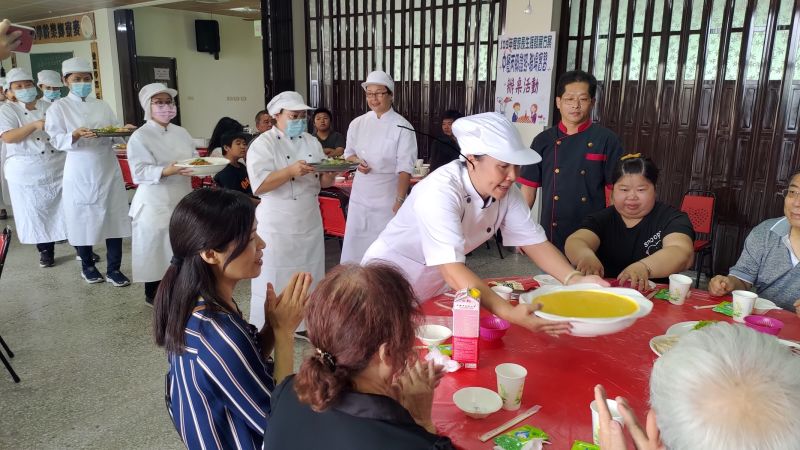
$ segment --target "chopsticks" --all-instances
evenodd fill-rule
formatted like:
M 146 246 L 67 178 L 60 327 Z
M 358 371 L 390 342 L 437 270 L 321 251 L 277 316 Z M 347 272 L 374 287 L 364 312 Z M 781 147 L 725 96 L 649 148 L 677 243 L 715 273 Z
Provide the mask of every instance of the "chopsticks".
M 541 409 L 541 405 L 535 405 L 512 419 L 486 433 L 480 436 L 480 441 L 485 442 L 495 436 L 499 434 L 522 421 L 535 414 Z
M 719 305 L 715 304 L 713 305 L 695 306 L 692 307 L 695 309 L 710 309 L 715 307 Z

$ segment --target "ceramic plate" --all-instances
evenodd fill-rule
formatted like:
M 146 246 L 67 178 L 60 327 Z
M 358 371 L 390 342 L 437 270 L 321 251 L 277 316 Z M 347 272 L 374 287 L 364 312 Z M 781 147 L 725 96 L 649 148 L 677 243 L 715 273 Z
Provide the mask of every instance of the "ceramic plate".
M 687 321 L 674 324 L 667 329 L 665 335 L 676 336 L 680 336 L 685 334 L 693 330 L 694 326 L 698 325 L 698 321 Z

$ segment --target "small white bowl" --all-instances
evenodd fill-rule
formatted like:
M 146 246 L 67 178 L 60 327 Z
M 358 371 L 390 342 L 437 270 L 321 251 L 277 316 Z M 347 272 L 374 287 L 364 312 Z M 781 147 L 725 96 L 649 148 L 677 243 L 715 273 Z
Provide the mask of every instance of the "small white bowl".
M 442 325 L 426 324 L 417 328 L 416 333 L 417 338 L 427 346 L 438 345 L 450 338 L 452 335 L 452 331 L 447 327 Z
M 499 286 L 494 286 L 490 288 L 497 294 L 497 295 L 505 300 L 510 300 L 511 294 L 513 291 L 513 289 L 507 286 L 497 285 Z
M 766 314 L 769 310 L 774 309 L 782 309 L 773 302 L 769 300 L 760 297 L 755 300 L 753 310 L 753 314 L 761 315 Z
M 453 401 L 459 409 L 461 409 L 467 416 L 478 419 L 484 418 L 500 410 L 503 403 L 501 398 L 495 391 L 480 387 L 468 387 L 459 390 L 453 394 Z

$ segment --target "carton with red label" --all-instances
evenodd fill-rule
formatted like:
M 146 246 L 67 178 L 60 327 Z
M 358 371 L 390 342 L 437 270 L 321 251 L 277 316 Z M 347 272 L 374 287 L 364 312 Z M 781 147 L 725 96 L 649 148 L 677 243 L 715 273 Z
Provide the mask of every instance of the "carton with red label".
M 457 291 L 453 305 L 453 359 L 461 364 L 468 369 L 476 369 L 478 361 L 478 348 L 479 332 L 480 310 L 480 290 L 473 288 Z

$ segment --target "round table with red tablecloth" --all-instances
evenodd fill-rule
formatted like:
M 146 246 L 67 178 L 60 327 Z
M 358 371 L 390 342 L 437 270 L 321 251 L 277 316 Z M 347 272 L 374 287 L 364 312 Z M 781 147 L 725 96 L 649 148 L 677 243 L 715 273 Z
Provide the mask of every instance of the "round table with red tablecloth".
M 625 396 L 643 421 L 648 408 L 650 371 L 657 357 L 650 349 L 649 342 L 652 337 L 663 334 L 673 324 L 684 321 L 715 320 L 732 322 L 731 318 L 708 309 L 694 309 L 694 305 L 711 305 L 731 298 L 711 297 L 706 291 L 693 290 L 683 306 L 675 306 L 663 300 L 653 299 L 654 307 L 649 315 L 639 319 L 629 328 L 615 334 L 590 338 L 565 335 L 555 338 L 542 333 L 534 333 L 513 325 L 499 344 L 491 346 L 480 340 L 478 370 L 463 369 L 445 376 L 436 390 L 433 409 L 433 419 L 439 434 L 449 436 L 459 449 L 492 449 L 492 441 L 480 442 L 479 436 L 509 420 L 535 404 L 543 406 L 538 413 L 515 426 L 529 424 L 542 429 L 550 435 L 551 444 L 544 447 L 549 450 L 570 449 L 575 440 L 592 442 L 590 403 L 593 399 L 593 386 L 603 383 L 610 397 Z M 507 362 L 517 363 L 528 369 L 520 411 L 500 411 L 484 419 L 468 418 L 452 402 L 453 393 L 464 387 L 475 386 L 496 390 L 495 366 Z M 426 322 L 450 325 L 452 313 L 447 306 L 452 304 L 452 298 L 442 295 L 422 304 Z M 783 321 L 785 325 L 777 337 L 790 340 L 800 340 L 800 318 L 786 310 L 771 310 L 766 315 Z M 521 280 L 519 276 L 507 280 Z M 481 316 L 490 314 L 485 309 Z

